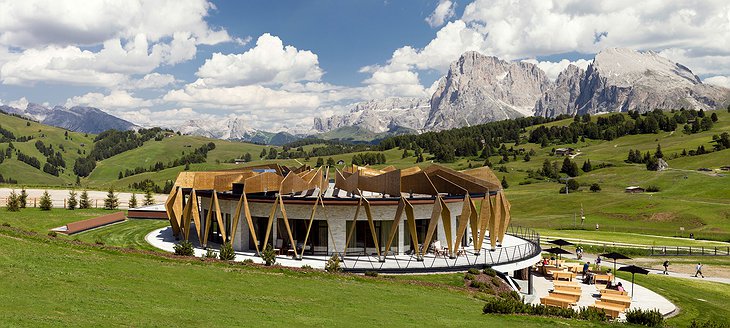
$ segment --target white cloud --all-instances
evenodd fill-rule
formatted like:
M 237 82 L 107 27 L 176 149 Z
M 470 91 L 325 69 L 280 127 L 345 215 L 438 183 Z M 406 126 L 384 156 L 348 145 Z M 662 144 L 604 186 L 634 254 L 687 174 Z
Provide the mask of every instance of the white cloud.
M 169 74 L 161 74 L 156 72 L 154 73 L 150 73 L 139 79 L 133 80 L 122 86 L 123 87 L 129 89 L 160 89 L 169 85 L 172 85 L 178 82 L 173 75 Z
M 8 106 L 20 109 L 25 109 L 29 103 L 29 102 L 25 97 L 21 97 L 21 98 L 14 101 L 11 101 L 7 103 Z
M 442 25 L 449 20 L 455 16 L 455 8 L 456 4 L 452 1 L 448 0 L 440 0 L 437 6 L 432 14 L 425 19 L 428 24 L 432 27 L 438 27 Z
M 583 69 L 586 70 L 591 61 L 580 59 L 576 61 L 571 61 L 564 59 L 558 62 L 542 61 L 538 61 L 534 59 L 522 60 L 525 62 L 531 63 L 536 65 L 545 72 L 550 79 L 555 80 L 561 72 L 567 68 L 571 64 Z
M 0 1 L 0 80 L 4 84 L 28 85 L 40 81 L 53 83 L 114 88 L 136 78 L 132 75 L 148 74 L 162 65 L 174 65 L 194 58 L 199 44 L 211 45 L 229 41 L 245 43 L 246 39 L 233 39 L 226 30 L 210 27 L 204 19 L 215 7 L 206 0 L 162 1 L 138 0 L 134 1 L 104 0 L 79 5 L 76 1 L 66 0 Z
M 704 78 L 703 83 L 714 85 L 727 88 L 730 88 L 730 76 L 711 76 L 713 77 Z
M 205 84 L 205 82 L 199 80 L 195 82 L 187 85 L 182 89 L 170 90 L 163 98 L 165 101 L 178 103 L 193 106 L 193 105 L 210 108 L 222 107 L 226 108 L 260 110 L 264 109 L 287 108 L 295 109 L 308 108 L 316 108 L 320 103 L 318 97 L 310 94 L 285 91 L 272 89 L 257 85 L 248 85 L 228 87 L 212 87 Z
M 95 45 L 111 39 L 129 39 L 141 34 L 147 35 L 149 41 L 156 42 L 173 35 L 177 32 L 189 32 L 201 44 L 215 44 L 232 40 L 226 30 L 211 28 L 204 19 L 215 6 L 206 0 L 105 0 L 80 3 L 74 0 L 25 0 L 23 1 L 4 1 L 0 3 L 0 44 L 11 45 L 24 48 L 30 48 L 49 45 L 63 46 L 72 45 Z
M 294 47 L 289 45 L 285 46 L 279 37 L 265 33 L 258 38 L 256 46 L 241 54 L 228 54 L 214 53 L 197 71 L 196 75 L 201 78 L 209 85 L 241 85 L 285 83 L 300 81 L 318 81 L 323 73 L 319 66 L 317 55 L 308 50 L 298 50 Z
M 127 92 L 122 90 L 115 90 L 106 95 L 99 93 L 88 93 L 84 95 L 74 97 L 67 99 L 65 106 L 67 107 L 80 106 L 88 106 L 95 107 L 107 110 L 129 110 L 135 108 L 153 106 L 154 101 L 135 97 Z
M 152 110 L 148 108 L 145 108 L 137 110 L 113 112 L 114 114 L 124 119 L 139 125 L 148 127 L 157 126 L 174 127 L 191 120 L 200 120 L 213 119 L 217 117 L 216 115 L 203 113 L 196 111 L 188 107 L 180 108 L 162 110 Z

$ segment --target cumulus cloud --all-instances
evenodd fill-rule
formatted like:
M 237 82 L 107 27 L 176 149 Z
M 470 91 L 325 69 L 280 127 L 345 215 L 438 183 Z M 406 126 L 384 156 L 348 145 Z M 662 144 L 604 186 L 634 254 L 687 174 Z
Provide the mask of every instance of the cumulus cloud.
M 194 105 L 212 108 L 218 107 L 246 109 L 266 109 L 266 110 L 278 108 L 316 108 L 320 103 L 318 97 L 310 94 L 285 91 L 268 88 L 258 85 L 248 85 L 228 87 L 212 87 L 205 84 L 205 82 L 199 80 L 195 82 L 187 85 L 182 89 L 170 90 L 163 98 L 165 101 L 178 103 L 186 105 Z
M 266 33 L 259 37 L 254 47 L 241 54 L 228 54 L 214 53 L 198 70 L 196 75 L 204 80 L 207 85 L 241 85 L 283 83 L 302 81 L 316 81 L 320 79 L 323 73 L 319 66 L 317 55 L 308 50 L 299 50 L 290 45 L 285 46 L 279 37 Z
M 437 6 L 431 15 L 430 15 L 425 19 L 428 24 L 432 27 L 438 27 L 442 25 L 449 20 L 455 16 L 455 2 L 448 0 L 440 0 Z
M 534 59 L 527 59 L 522 61 L 526 62 L 531 63 L 536 65 L 546 73 L 550 79 L 555 80 L 561 72 L 565 70 L 569 65 L 573 65 L 586 70 L 591 61 L 580 59 L 576 61 L 571 61 L 564 59 L 558 62 L 543 61 L 539 61 Z
M 211 28 L 204 19 L 215 6 L 205 0 L 163 1 L 124 1 L 106 0 L 87 3 L 81 6 L 75 1 L 67 0 L 51 1 L 0 1 L 0 80 L 4 84 L 27 85 L 38 81 L 111 88 L 133 79 L 133 75 L 146 75 L 162 65 L 174 65 L 194 58 L 199 44 L 217 44 L 223 42 L 246 42 L 231 37 L 226 30 Z
M 704 78 L 703 83 L 714 85 L 727 88 L 730 88 L 730 77 L 728 76 L 711 76 L 713 77 Z
M 175 84 L 178 80 L 174 76 L 170 74 L 161 74 L 156 72 L 148 74 L 139 79 L 131 80 L 126 84 L 121 87 L 131 89 L 160 89 L 167 86 Z
M 130 110 L 136 108 L 153 106 L 154 101 L 135 97 L 126 91 L 120 90 L 115 90 L 106 95 L 99 93 L 88 93 L 81 96 L 77 96 L 67 99 L 65 106 L 67 107 L 80 106 L 88 106 L 112 110 Z

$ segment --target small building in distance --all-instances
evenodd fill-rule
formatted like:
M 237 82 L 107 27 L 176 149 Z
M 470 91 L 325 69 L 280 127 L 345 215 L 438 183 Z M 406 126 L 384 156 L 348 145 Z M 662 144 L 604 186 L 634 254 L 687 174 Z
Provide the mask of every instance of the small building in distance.
M 569 156 L 574 154 L 576 149 L 568 147 L 566 148 L 559 148 L 555 149 L 555 155 L 564 156 Z
M 630 186 L 625 188 L 625 192 L 628 193 L 641 193 L 645 192 L 645 189 L 641 187 L 637 186 Z
M 345 161 L 341 159 L 337 161 L 336 164 L 339 165 L 344 165 L 345 163 Z

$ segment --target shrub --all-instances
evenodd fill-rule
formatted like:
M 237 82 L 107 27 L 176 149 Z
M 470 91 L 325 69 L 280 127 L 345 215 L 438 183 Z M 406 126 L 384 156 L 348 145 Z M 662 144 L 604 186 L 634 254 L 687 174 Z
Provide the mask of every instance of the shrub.
M 3 227 L 9 227 L 12 225 L 8 224 L 10 223 L 4 222 L 2 224 Z
M 228 261 L 232 261 L 235 259 L 236 255 L 231 243 L 232 242 L 225 242 L 221 247 L 218 256 L 220 260 Z
M 184 240 L 175 245 L 174 246 L 174 252 L 176 255 L 185 256 L 192 256 L 194 255 L 194 251 L 193 244 L 189 241 Z
M 72 189 L 69 193 L 69 198 L 67 202 L 67 209 L 71 210 L 75 210 L 78 204 L 78 202 L 76 196 L 77 195 L 75 191 L 73 190 Z
M 479 275 L 479 270 L 475 268 L 469 268 L 467 272 L 473 275 Z
M 483 282 L 475 280 L 471 280 L 470 285 L 470 287 L 480 289 L 484 288 L 488 288 L 490 287 Z
M 338 272 L 342 271 L 342 269 L 340 265 L 340 259 L 338 255 L 337 254 L 333 254 L 327 262 L 325 269 L 328 272 Z
M 476 277 L 472 274 L 467 272 L 467 273 L 464 274 L 464 279 L 467 280 L 474 280 L 475 278 Z
M 214 250 L 209 248 L 204 255 L 204 258 L 211 259 L 215 259 L 219 256 L 218 255 Z
M 646 187 L 646 191 L 649 192 L 659 192 L 660 190 L 660 188 L 658 186 L 654 185 L 650 185 Z
M 19 197 L 16 193 L 15 190 L 12 190 L 8 198 L 7 208 L 6 206 L 7 211 L 15 212 L 19 211 L 21 207 L 20 205 L 20 201 Z
M 264 261 L 266 266 L 271 266 L 275 264 L 276 260 L 276 253 L 271 244 L 267 244 L 263 251 L 261 253 L 261 257 Z
M 516 291 L 512 291 L 508 292 L 503 291 L 498 294 L 500 298 L 510 298 L 521 301 L 521 299 L 520 295 Z
M 485 268 L 481 271 L 485 274 L 492 277 L 496 277 L 496 273 L 497 274 L 495 270 L 491 268 Z
M 597 183 L 593 183 L 590 187 L 590 191 L 593 192 L 597 192 L 601 191 L 601 188 L 599 184 Z
M 525 312 L 526 305 L 521 302 L 513 299 L 492 298 L 494 299 L 487 300 L 483 308 L 483 313 L 488 314 L 506 314 L 521 313 Z
M 729 327 L 726 323 L 722 322 L 718 322 L 710 320 L 699 322 L 695 320 L 694 319 L 689 327 L 692 328 L 724 328 Z
M 591 321 L 607 321 L 608 319 L 604 311 L 598 309 L 587 307 L 582 307 L 578 313 L 576 318 Z
M 52 202 L 50 196 L 47 190 L 46 189 L 40 199 L 39 204 L 40 209 L 46 211 L 50 210 L 53 207 Z
M 54 231 L 49 231 L 47 235 L 50 237 L 55 237 L 53 238 L 57 237 L 57 233 Z
M 245 258 L 242 262 L 246 264 L 252 264 L 255 262 L 252 259 L 248 258 L 246 260 Z
M 491 281 L 494 286 L 499 286 L 501 281 L 501 279 L 497 277 L 493 277 L 492 276 Z
M 376 277 L 378 276 L 378 272 L 376 271 L 367 271 L 363 274 L 366 276 L 372 277 Z
M 657 310 L 630 309 L 626 311 L 626 322 L 651 327 L 660 327 L 664 325 L 664 319 L 661 313 Z
M 300 268 L 308 270 L 313 270 L 313 267 L 307 264 L 304 265 Z

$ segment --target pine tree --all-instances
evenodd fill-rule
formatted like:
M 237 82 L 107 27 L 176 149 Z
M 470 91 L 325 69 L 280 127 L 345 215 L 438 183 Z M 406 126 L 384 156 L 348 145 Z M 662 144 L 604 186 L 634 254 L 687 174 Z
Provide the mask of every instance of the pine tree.
M 252 160 L 252 155 L 248 152 L 244 154 L 244 158 L 243 158 L 245 162 L 251 162 Z
M 129 201 L 129 208 L 136 208 L 137 206 L 137 200 L 136 195 L 137 194 L 133 193 Z
M 530 155 L 528 152 L 526 155 L 525 153 L 524 160 L 525 162 L 529 162 L 531 159 Z
M 20 202 L 19 198 L 20 196 L 16 193 L 14 189 L 13 189 L 10 194 L 8 198 L 8 202 L 6 207 L 7 211 L 16 212 L 20 210 Z
M 421 153 L 417 156 L 416 163 L 424 162 L 424 158 L 422 153 Z
M 118 175 L 118 179 L 122 179 L 123 177 L 123 173 L 120 171 Z
M 81 186 L 81 183 L 80 176 L 77 175 L 76 178 L 76 183 L 75 181 L 76 186 Z
M 507 189 L 509 186 L 509 185 L 506 179 L 506 175 L 505 177 L 504 175 L 501 181 L 501 184 L 503 189 Z
M 320 167 L 324 165 L 324 160 L 320 157 L 317 158 L 316 167 Z
M 74 190 L 70 190 L 69 194 L 69 198 L 67 202 L 67 209 L 71 210 L 75 210 L 78 204 L 76 196 L 77 196 L 77 194 Z
M 657 158 L 663 158 L 663 154 L 661 150 L 661 146 L 662 145 L 658 144 L 656 150 L 655 155 L 653 155 Z
M 190 163 L 186 163 L 184 167 L 184 171 L 189 171 L 190 169 Z
M 592 165 L 589 159 L 583 163 L 582 169 L 584 172 L 588 172 L 592 171 Z
M 39 204 L 39 208 L 42 210 L 46 211 L 51 210 L 52 206 L 53 207 L 51 198 L 47 190 L 46 189 L 40 199 Z
M 25 188 L 23 187 L 19 196 L 18 195 L 19 204 L 20 208 L 26 208 L 27 204 L 27 202 L 28 194 Z
M 146 188 L 145 193 L 143 204 L 145 206 L 154 205 L 155 201 L 153 196 L 151 188 Z
M 79 209 L 89 209 L 91 206 L 87 191 L 85 190 L 81 192 L 79 204 Z
M 109 191 L 108 192 L 107 197 L 104 201 L 104 208 L 108 210 L 113 210 L 118 208 L 119 204 L 118 198 L 114 191 L 113 187 L 110 187 Z
M 266 157 L 267 153 L 265 148 L 263 149 L 262 150 L 260 154 L 260 158 L 262 158 L 262 159 Z
M 409 152 L 407 151 L 409 150 L 404 148 L 402 155 L 402 159 L 404 159 L 410 156 Z
M 329 157 L 326 162 L 327 164 L 327 166 L 334 166 L 335 164 L 335 162 L 333 158 L 331 157 Z

